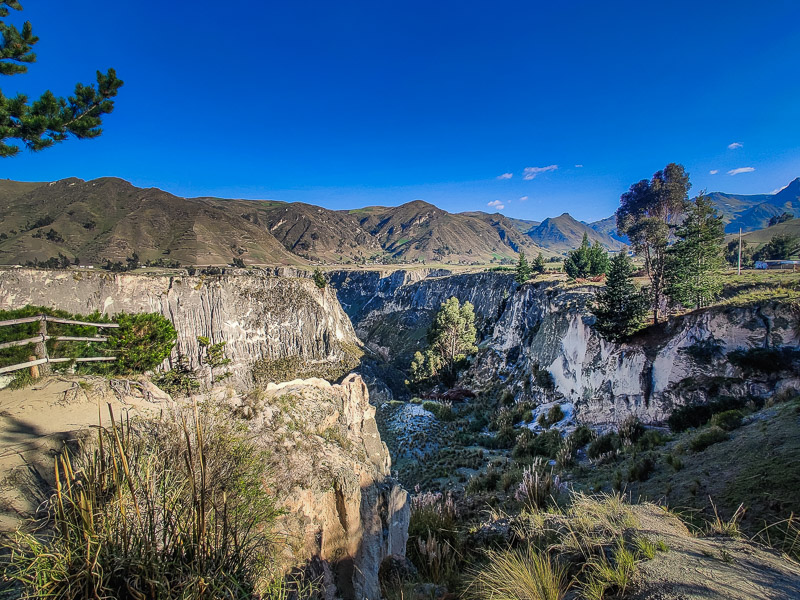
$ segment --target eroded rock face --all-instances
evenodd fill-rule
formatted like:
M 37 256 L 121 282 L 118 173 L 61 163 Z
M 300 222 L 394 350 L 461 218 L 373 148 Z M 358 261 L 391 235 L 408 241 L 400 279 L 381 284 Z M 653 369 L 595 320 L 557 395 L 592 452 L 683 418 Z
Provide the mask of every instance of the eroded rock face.
M 86 271 L 54 271 L 14 269 L 0 271 L 0 307 L 9 309 L 34 304 L 85 314 L 95 311 L 110 315 L 120 312 L 158 312 L 170 319 L 177 330 L 178 338 L 173 360 L 179 353 L 187 357 L 192 368 L 198 368 L 198 336 L 208 337 L 213 343 L 226 342 L 226 356 L 233 360 L 228 368 L 232 373 L 231 382 L 240 389 L 252 386 L 252 367 L 261 359 L 272 361 L 295 357 L 310 369 L 322 372 L 350 371 L 359 340 L 331 288 L 319 289 L 308 278 L 276 277 L 254 272 L 209 277 L 195 276 L 145 276 Z
M 261 441 L 272 450 L 271 465 L 276 487 L 275 492 L 287 512 L 283 522 L 292 552 L 288 560 L 303 561 L 313 558 L 322 565 L 327 583 L 326 596 L 360 600 L 377 600 L 381 597 L 378 576 L 381 563 L 388 556 L 405 556 L 410 510 L 407 493 L 390 475 L 391 462 L 387 447 L 381 440 L 375 421 L 375 408 L 370 404 L 367 387 L 359 375 L 350 375 L 337 386 L 320 379 L 297 380 L 268 386 L 264 394 L 251 395 L 241 402 L 248 406 Z
M 614 425 L 634 414 L 647 423 L 662 423 L 676 406 L 705 402 L 720 395 L 765 397 L 789 388 L 800 389 L 800 376 L 770 377 L 740 369 L 726 355 L 737 349 L 799 347 L 798 314 L 790 307 L 772 301 L 748 307 L 720 307 L 692 312 L 634 338 L 630 343 L 616 344 L 605 341 L 595 331 L 586 304 L 595 289 L 590 287 L 558 291 L 546 284 L 526 285 L 514 295 L 467 377 L 473 384 L 498 376 L 506 381 L 518 399 L 530 399 L 541 402 L 559 400 L 574 403 L 578 421 L 598 425 Z

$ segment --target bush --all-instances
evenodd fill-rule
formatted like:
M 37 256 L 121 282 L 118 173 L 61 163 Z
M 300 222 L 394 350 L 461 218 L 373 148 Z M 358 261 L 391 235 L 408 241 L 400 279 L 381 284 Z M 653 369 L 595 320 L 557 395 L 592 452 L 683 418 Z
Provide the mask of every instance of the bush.
M 621 441 L 624 446 L 631 446 L 636 443 L 645 431 L 644 427 L 638 417 L 630 414 L 620 425 L 618 429 L 618 434 Z
M 708 423 L 714 414 L 744 407 L 746 403 L 746 399 L 729 397 L 724 397 L 708 404 L 692 405 L 683 406 L 674 410 L 668 419 L 668 425 L 673 432 L 681 432 L 687 429 L 700 427 Z M 756 405 L 760 405 L 762 401 L 755 401 Z
M 655 461 L 653 457 L 649 455 L 646 455 L 636 460 L 630 467 L 628 475 L 628 481 L 646 481 L 655 468 Z
M 538 423 L 541 427 L 548 428 L 562 420 L 565 416 L 561 406 L 556 404 L 557 405 L 552 406 L 546 414 L 542 413 L 538 419 Z
M 780 348 L 752 348 L 748 350 L 738 350 L 728 353 L 728 358 L 730 362 L 746 371 L 773 374 L 793 369 L 795 363 L 800 360 L 800 350 L 788 347 Z
M 557 430 L 550 430 L 537 435 L 528 429 L 523 429 L 517 437 L 517 440 L 512 452 L 512 457 L 518 460 L 538 456 L 544 456 L 554 460 L 563 442 L 560 432 Z
M 596 436 L 595 432 L 589 427 L 585 425 L 580 425 L 568 436 L 575 449 L 583 448 L 593 440 Z
M 604 454 L 618 450 L 622 446 L 618 434 L 611 432 L 598 437 L 591 442 L 587 451 L 587 455 L 592 459 L 595 459 Z
M 152 370 L 162 363 L 170 354 L 177 338 L 176 332 L 171 322 L 162 315 L 155 313 L 141 313 L 137 314 L 119 313 L 114 318 L 120 327 L 112 330 L 108 337 L 108 349 L 118 357 L 114 365 L 116 372 L 123 374 L 140 373 Z
M 711 419 L 711 425 L 718 427 L 726 431 L 731 431 L 741 426 L 744 415 L 741 410 L 734 409 L 726 411 L 713 415 Z
M 700 452 L 712 445 L 729 439 L 729 434 L 719 427 L 714 426 L 707 430 L 699 433 L 692 438 L 689 443 L 691 450 L 695 452 Z
M 659 431 L 651 429 L 644 432 L 644 433 L 637 441 L 635 446 L 639 450 L 651 450 L 666 443 L 668 437 Z
M 18 531 L 6 548 L 12 551 L 5 575 L 23 588 L 26 597 L 55 597 L 70 600 L 89 598 L 193 599 L 209 597 L 239 600 L 268 595 L 275 574 L 271 572 L 275 551 L 271 527 L 279 512 L 264 488 L 266 453 L 254 444 L 245 429 L 219 411 L 210 409 L 159 421 L 137 421 L 98 430 L 98 447 L 60 456 L 57 460 L 57 490 L 49 502 L 50 536 L 40 537 Z

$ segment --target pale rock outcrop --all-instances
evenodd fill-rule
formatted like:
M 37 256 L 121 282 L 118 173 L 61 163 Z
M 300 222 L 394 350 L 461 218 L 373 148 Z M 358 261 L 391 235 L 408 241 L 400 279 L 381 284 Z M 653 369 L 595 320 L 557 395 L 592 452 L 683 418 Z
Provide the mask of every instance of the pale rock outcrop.
M 375 408 L 370 404 L 367 387 L 359 375 L 350 375 L 337 385 L 315 378 L 268 385 L 263 393 L 254 392 L 239 401 L 249 410 L 261 443 L 272 449 L 270 460 L 276 495 L 287 512 L 282 521 L 292 554 L 287 560 L 301 563 L 313 558 L 323 569 L 327 598 L 379 600 L 378 571 L 385 557 L 405 555 L 410 510 L 407 492 L 390 475 L 391 461 L 387 447 L 381 440 L 375 420 Z

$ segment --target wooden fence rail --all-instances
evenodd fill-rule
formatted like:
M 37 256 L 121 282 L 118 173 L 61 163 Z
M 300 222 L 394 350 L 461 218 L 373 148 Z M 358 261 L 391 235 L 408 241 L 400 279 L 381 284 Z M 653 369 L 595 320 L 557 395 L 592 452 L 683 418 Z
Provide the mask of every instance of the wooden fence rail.
M 39 365 L 45 365 L 49 363 L 114 361 L 116 357 L 112 356 L 102 357 L 52 358 L 48 356 L 46 344 L 47 340 L 66 341 L 105 342 L 108 338 L 104 336 L 85 337 L 81 336 L 51 336 L 47 334 L 46 323 L 48 322 L 105 328 L 118 328 L 120 324 L 112 323 L 95 323 L 66 319 L 44 315 L 38 315 L 30 317 L 0 321 L 0 327 L 16 325 L 40 321 L 39 336 L 8 342 L 0 344 L 0 349 L 36 344 L 36 356 L 32 356 L 30 361 L 0 368 L 0 374 L 11 372 L 27 368 L 31 368 L 31 375 L 35 378 L 40 377 Z

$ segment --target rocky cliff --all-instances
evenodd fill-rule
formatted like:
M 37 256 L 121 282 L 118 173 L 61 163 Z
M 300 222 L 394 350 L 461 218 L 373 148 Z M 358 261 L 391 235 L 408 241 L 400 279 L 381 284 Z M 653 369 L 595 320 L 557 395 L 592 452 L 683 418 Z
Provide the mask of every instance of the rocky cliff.
M 370 403 L 366 385 L 358 375 L 349 375 L 337 386 L 320 379 L 297 380 L 267 386 L 265 393 L 252 393 L 240 401 L 240 409 L 251 419 L 262 443 L 273 450 L 270 459 L 276 487 L 275 493 L 288 513 L 283 520 L 293 559 L 314 557 L 316 573 L 322 576 L 326 598 L 340 597 L 346 600 L 378 600 L 380 596 L 378 573 L 382 561 L 389 556 L 404 557 L 410 514 L 408 495 L 390 475 L 391 460 L 386 446 L 381 440 L 375 421 L 375 409 Z
M 800 389 L 800 375 L 777 368 L 771 373 L 731 361 L 731 352 L 740 351 L 745 355 L 755 349 L 796 349 L 800 343 L 800 322 L 796 308 L 772 300 L 742 306 L 722 306 L 690 312 L 660 326 L 646 328 L 627 343 L 619 344 L 607 342 L 596 333 L 586 304 L 596 288 L 586 287 L 563 290 L 548 284 L 525 285 L 514 295 L 467 376 L 474 384 L 496 375 L 505 380 L 518 398 L 572 403 L 579 421 L 598 425 L 619 423 L 631 413 L 648 423 L 662 423 L 676 406 L 707 401 L 721 396 L 766 397 L 789 388 Z
M 491 331 L 494 323 L 502 315 L 506 302 L 516 286 L 512 274 L 487 272 L 458 274 L 439 269 L 420 269 L 389 272 L 373 271 L 332 271 L 330 280 L 344 309 L 352 321 L 359 338 L 372 350 L 383 358 L 401 368 L 407 367 L 414 352 L 425 345 L 424 338 L 436 312 L 442 303 L 452 296 L 472 303 L 475 308 L 477 326 L 485 335 Z
M 239 388 L 251 387 L 255 376 L 263 382 L 293 377 L 298 369 L 306 376 L 319 375 L 334 379 L 347 373 L 357 364 L 360 353 L 358 340 L 350 322 L 330 288 L 319 289 L 308 278 L 276 277 L 257 272 L 206 277 L 200 276 L 153 276 L 118 274 L 96 271 L 53 271 L 22 269 L 0 270 L 0 307 L 9 309 L 34 304 L 85 314 L 95 311 L 110 315 L 120 312 L 159 312 L 172 321 L 179 335 L 173 360 L 179 353 L 188 358 L 191 368 L 197 368 L 199 351 L 196 337 L 205 335 L 215 343 L 226 341 L 226 354 L 231 360 L 232 383 Z
M 649 328 L 624 345 L 605 342 L 592 328 L 593 318 L 585 306 L 597 287 L 568 285 L 551 280 L 518 287 L 508 273 L 474 273 L 454 275 L 440 272 L 334 272 L 331 281 L 364 344 L 404 369 L 414 350 L 425 345 L 424 337 L 436 308 L 451 295 L 475 305 L 481 349 L 461 382 L 478 389 L 503 387 L 512 390 L 517 399 L 570 404 L 578 420 L 594 424 L 616 424 L 631 413 L 650 423 L 662 422 L 676 406 L 727 395 L 764 397 L 791 387 L 800 389 L 800 377 L 790 372 L 768 374 L 732 363 L 728 353 L 763 348 L 796 348 L 800 343 L 797 312 L 789 305 L 766 301 L 744 306 L 717 307 L 689 313 L 659 327 Z

